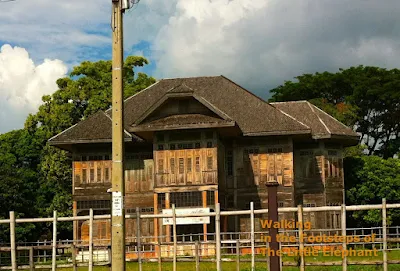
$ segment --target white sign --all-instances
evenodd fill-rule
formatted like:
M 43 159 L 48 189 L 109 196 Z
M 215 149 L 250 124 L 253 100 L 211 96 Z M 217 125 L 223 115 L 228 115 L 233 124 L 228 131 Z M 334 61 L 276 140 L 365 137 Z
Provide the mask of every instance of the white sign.
M 123 205 L 123 201 L 122 194 L 121 192 L 112 192 L 112 216 L 122 216 Z
M 194 217 L 190 216 L 192 217 L 176 217 L 176 225 L 180 225 L 201 224 L 209 224 L 210 222 L 210 216 Z M 200 214 L 209 213 L 211 209 L 207 208 L 187 208 L 183 209 L 175 209 L 176 213 L 177 214 L 181 215 L 190 214 Z M 173 219 L 172 217 L 170 218 L 163 218 L 163 225 L 173 225 Z M 162 213 L 165 214 L 172 215 L 172 209 L 163 209 Z

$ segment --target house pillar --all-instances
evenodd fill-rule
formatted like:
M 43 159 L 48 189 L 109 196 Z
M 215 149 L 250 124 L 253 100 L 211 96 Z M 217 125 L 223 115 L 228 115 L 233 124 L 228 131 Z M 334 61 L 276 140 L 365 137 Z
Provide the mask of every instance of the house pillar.
M 202 196 L 203 208 L 206 208 L 207 206 L 207 191 L 202 191 Z M 206 241 L 207 241 L 207 224 L 203 224 L 203 240 Z
M 165 207 L 166 209 L 170 209 L 170 193 L 168 192 L 166 193 L 165 194 Z M 166 241 L 169 242 L 170 242 L 171 234 L 171 226 L 166 226 Z

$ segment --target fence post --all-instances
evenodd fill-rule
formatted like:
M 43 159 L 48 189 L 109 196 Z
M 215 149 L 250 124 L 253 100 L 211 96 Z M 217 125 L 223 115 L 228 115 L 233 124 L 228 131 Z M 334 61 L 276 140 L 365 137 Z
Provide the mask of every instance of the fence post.
M 71 245 L 72 261 L 73 271 L 77 271 L 76 258 L 76 250 L 75 245 L 73 242 Z
M 90 214 L 89 212 L 90 217 L 89 222 L 89 263 L 88 270 L 91 271 L 93 270 L 93 209 L 90 209 Z
M 216 207 L 215 226 L 215 230 L 216 238 L 215 236 L 216 244 L 216 262 L 217 271 L 221 271 L 221 243 L 220 224 L 220 203 L 216 203 Z
M 172 204 L 172 208 L 173 222 L 173 271 L 176 271 L 177 269 L 177 240 L 176 223 L 176 215 L 175 204 Z
M 162 248 L 161 244 L 162 238 L 161 240 L 162 230 L 162 219 L 160 219 L 158 224 L 159 228 L 158 241 L 158 271 L 162 271 Z
M 11 252 L 11 259 L 12 271 L 17 271 L 17 262 L 16 247 L 15 228 L 15 223 L 16 225 L 15 219 L 15 215 L 14 211 L 10 211 L 9 213 L 10 219 L 10 234 Z
M 304 271 L 305 270 L 305 266 L 304 249 L 304 243 L 303 236 L 304 238 L 303 225 L 303 210 L 302 205 L 298 205 L 298 212 L 297 210 L 298 215 L 299 229 L 298 228 L 299 236 L 299 251 L 301 252 L 300 255 L 300 271 Z
M 254 238 L 255 240 L 254 227 L 254 203 L 252 202 L 250 202 L 250 208 L 251 212 L 250 216 L 251 232 L 250 236 L 251 244 L 251 270 L 254 271 L 255 269 L 255 244 Z
M 341 209 L 341 230 L 342 234 L 340 234 L 344 237 L 346 236 L 346 205 L 344 204 L 342 204 Z M 342 259 L 342 269 L 343 271 L 347 271 L 347 257 L 345 254 Z M 343 239 L 342 248 L 343 250 L 347 250 L 346 238 L 344 238 Z
M 382 200 L 382 224 L 383 242 L 383 270 L 386 271 L 388 270 L 387 253 L 387 215 L 386 200 L 384 197 Z
M 53 232 L 52 249 L 52 271 L 56 271 L 56 265 L 57 241 L 57 212 L 58 211 L 54 210 L 53 215 Z
M 140 215 L 140 208 L 138 207 L 136 207 L 136 218 L 137 232 L 136 237 L 137 235 L 137 247 L 139 271 L 142 271 L 142 267 L 141 252 L 141 238 Z
M 236 240 L 236 271 L 240 271 L 240 240 Z
M 34 266 L 34 249 L 35 248 L 31 247 L 29 249 L 29 263 L 30 271 L 33 271 L 35 267 Z
M 195 242 L 195 261 L 196 271 L 200 271 L 199 253 L 199 242 L 197 239 Z

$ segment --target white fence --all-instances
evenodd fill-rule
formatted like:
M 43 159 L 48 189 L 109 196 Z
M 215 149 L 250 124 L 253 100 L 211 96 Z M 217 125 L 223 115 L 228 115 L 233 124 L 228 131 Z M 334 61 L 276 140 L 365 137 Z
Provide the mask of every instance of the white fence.
M 140 236 L 140 226 L 136 230 L 140 238 L 127 241 L 127 253 L 133 248 L 140 271 L 145 261 L 156 261 L 161 271 L 163 262 L 172 262 L 174 271 L 176 270 L 178 261 L 192 261 L 196 263 L 196 270 L 199 270 L 200 262 L 210 261 L 215 263 L 217 271 L 221 271 L 221 262 L 236 261 L 236 270 L 238 270 L 241 262 L 249 261 L 251 270 L 255 270 L 256 262 L 268 262 L 269 256 L 259 257 L 260 251 L 268 251 L 268 242 L 265 238 L 267 232 L 257 232 L 254 228 L 254 221 L 255 215 L 268 213 L 268 209 L 254 210 L 252 202 L 249 210 L 229 211 L 220 211 L 219 203 L 213 212 L 201 214 L 182 214 L 176 213 L 174 205 L 172 214 L 142 214 L 126 215 L 126 219 L 136 219 L 139 226 L 141 219 L 172 218 L 172 233 L 173 242 L 161 242 L 163 236 L 158 236 L 158 239 L 152 236 Z M 55 210 L 53 218 L 24 218 L 16 219 L 14 212 L 10 212 L 10 219 L 0 220 L 0 224 L 10 224 L 10 246 L 0 248 L 0 251 L 10 253 L 11 257 L 11 266 L 1 266 L 0 268 L 13 270 L 22 269 L 50 269 L 55 271 L 57 267 L 71 267 L 76 271 L 78 266 L 87 266 L 91 271 L 94 265 L 109 265 L 110 247 L 106 245 L 93 247 L 93 230 L 94 220 L 103 219 L 110 219 L 110 215 L 93 215 L 92 209 L 89 216 L 65 217 L 58 217 Z M 298 266 L 300 270 L 305 270 L 306 266 L 333 265 L 341 265 L 343 270 L 347 270 L 348 265 L 363 265 L 367 264 L 382 265 L 384 271 L 388 270 L 388 264 L 400 264 L 400 260 L 388 260 L 388 251 L 398 249 L 400 241 L 399 227 L 387 227 L 387 209 L 400 208 L 400 204 L 387 204 L 384 198 L 382 204 L 349 206 L 301 207 L 278 208 L 278 213 L 297 213 L 297 222 L 303 222 L 303 213 L 310 212 L 336 211 L 341 213 L 341 229 L 318 229 L 312 230 L 316 236 L 326 233 L 338 232 L 342 236 L 354 235 L 364 238 L 375 233 L 375 238 L 370 242 L 352 242 L 345 239 L 341 242 L 326 242 L 308 243 L 301 237 L 307 231 L 301 227 L 290 231 L 285 230 L 286 234 L 295 236 L 295 242 L 280 242 L 281 248 L 290 248 L 297 247 L 300 252 L 311 246 L 340 246 L 344 252 L 349 247 L 357 246 L 370 247 L 382 253 L 382 261 L 349 261 L 347 255 L 343 255 L 341 262 L 306 262 L 306 258 L 303 253 L 299 253 L 299 263 L 281 261 L 282 266 Z M 51 244 L 47 243 L 35 246 L 17 246 L 15 239 L 15 225 L 19 223 L 37 223 L 39 222 L 52 222 L 53 228 L 53 237 Z M 215 223 L 215 233 L 208 234 L 211 238 L 205 242 L 196 241 L 195 235 L 184 236 L 176 234 L 176 219 L 180 217 L 207 217 L 214 217 Z M 375 209 L 381 210 L 382 218 L 382 227 L 365 229 L 346 229 L 346 212 Z M 83 244 L 77 240 L 57 242 L 57 225 L 62 222 L 83 221 L 89 220 L 89 244 Z M 222 216 L 239 216 L 249 216 L 251 223 L 251 231 L 247 233 L 239 233 L 221 232 L 221 226 L 220 222 Z M 36 262 L 34 258 L 34 250 L 51 251 L 51 264 L 40 262 L 40 254 Z M 17 251 L 28 251 L 29 264 L 17 265 Z M 70 262 L 64 263 L 57 259 L 57 250 L 67 250 L 71 253 Z M 245 250 L 250 252 L 250 259 L 241 256 Z M 162 250 L 172 249 L 172 253 L 162 256 Z M 389 248 L 387 243 L 396 243 L 394 247 Z M 153 257 L 142 257 L 145 255 L 153 255 Z M 212 258 L 204 256 L 214 255 L 216 255 Z M 79 249 L 83 250 L 77 255 Z M 46 259 L 46 255 L 41 257 Z

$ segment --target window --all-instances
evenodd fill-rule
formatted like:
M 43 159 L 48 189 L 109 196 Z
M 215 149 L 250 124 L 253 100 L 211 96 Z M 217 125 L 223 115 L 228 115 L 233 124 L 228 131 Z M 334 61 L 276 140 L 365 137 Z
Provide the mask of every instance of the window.
M 164 146 L 161 144 L 158 145 L 158 150 L 164 150 Z
M 98 167 L 97 170 L 97 182 L 101 182 L 102 181 L 101 176 L 101 167 Z
M 213 168 L 213 157 L 209 157 L 211 156 L 207 157 L 207 168 L 208 170 L 212 170 Z
M 90 182 L 93 183 L 94 181 L 94 168 L 91 168 L 90 171 Z
M 170 172 L 171 174 L 175 174 L 175 160 L 174 158 L 170 158 Z
M 278 207 L 280 208 L 284 207 L 284 202 L 280 201 L 278 203 Z
M 184 172 L 184 158 L 179 158 L 179 174 L 183 174 Z
M 175 144 L 170 144 L 170 150 L 175 150 L 176 147 Z
M 200 172 L 200 157 L 196 157 L 195 160 L 196 172 Z
M 207 191 L 207 205 L 215 205 L 215 192 L 213 191 Z
M 154 213 L 154 208 L 152 207 L 141 207 L 140 209 L 139 207 L 139 212 L 142 213 Z M 136 208 L 128 208 L 130 209 L 126 209 L 126 213 L 128 214 L 132 214 L 136 213 Z
M 187 171 L 188 173 L 192 172 L 192 158 L 187 158 Z
M 107 210 L 111 208 L 111 204 L 110 200 L 91 200 L 87 201 L 77 201 L 77 209 L 81 210 L 88 209 L 100 209 Z
M 227 151 L 226 161 L 227 175 L 228 176 L 233 176 L 233 152 L 234 151 L 231 150 Z
M 162 159 L 158 159 L 158 173 L 160 173 L 160 174 L 164 172 L 164 160 Z
M 207 148 L 212 148 L 213 147 L 213 143 L 211 142 L 207 142 Z
M 190 192 L 170 193 L 170 200 L 171 204 L 175 204 L 176 207 L 198 207 L 203 206 L 202 201 L 202 192 L 197 191 L 195 192 Z
M 314 203 L 308 203 L 304 204 L 304 207 L 316 207 L 316 204 Z
M 165 207 L 165 194 L 163 194 L 159 193 L 158 195 L 157 193 L 158 207 L 160 209 L 164 209 Z
M 79 174 L 75 174 L 75 183 L 81 183 L 80 175 Z
M 109 168 L 107 167 L 105 168 L 104 169 L 104 180 L 105 182 L 109 182 L 110 180 Z
M 87 181 L 87 169 L 82 169 L 82 183 L 86 183 Z

